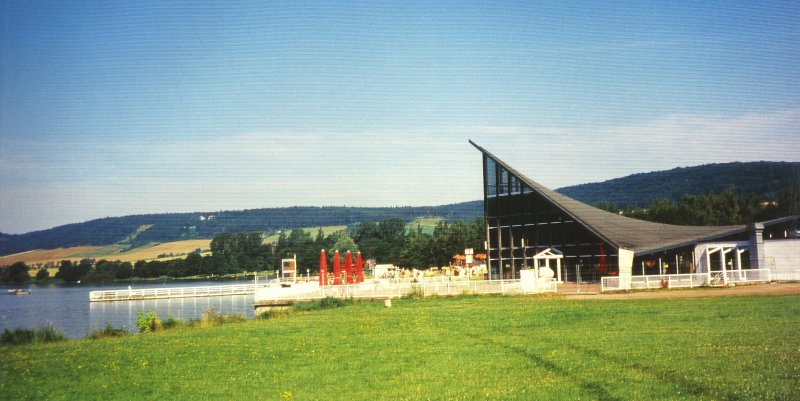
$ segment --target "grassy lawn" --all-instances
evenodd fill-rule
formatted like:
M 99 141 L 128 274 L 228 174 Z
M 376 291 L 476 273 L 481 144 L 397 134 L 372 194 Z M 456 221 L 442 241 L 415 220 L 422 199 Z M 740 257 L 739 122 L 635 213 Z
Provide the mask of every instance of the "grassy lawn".
M 0 348 L 0 399 L 104 399 L 192 399 L 296 400 L 509 399 L 661 399 L 797 399 L 800 379 L 800 295 L 611 301 L 573 301 L 543 297 L 468 296 L 448 299 L 395 300 L 391 309 L 380 303 L 358 303 L 344 308 L 295 313 L 286 317 L 199 329 L 183 329 L 129 337 Z

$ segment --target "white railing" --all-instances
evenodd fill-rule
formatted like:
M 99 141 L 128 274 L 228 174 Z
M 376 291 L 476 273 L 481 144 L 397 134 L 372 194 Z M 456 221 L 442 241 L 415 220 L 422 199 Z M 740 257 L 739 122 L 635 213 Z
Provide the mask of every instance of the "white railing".
M 734 283 L 761 282 L 767 282 L 771 281 L 770 269 L 745 269 L 741 270 L 718 271 L 703 273 L 637 276 L 625 277 L 602 277 L 601 282 L 601 291 L 629 290 L 642 289 L 669 288 L 690 288 L 707 285 L 714 286 L 721 286 Z
M 376 299 L 397 298 L 414 294 L 421 296 L 447 296 L 467 294 L 513 294 L 551 292 L 557 292 L 555 281 L 539 287 L 534 291 L 522 291 L 520 280 L 465 280 L 447 281 L 438 280 L 415 282 L 403 280 L 397 281 L 379 280 L 357 284 L 345 285 L 334 285 L 321 287 L 314 283 L 298 283 L 290 285 L 276 283 L 266 286 L 260 286 L 256 289 L 255 298 L 255 303 L 285 303 L 309 300 L 315 300 L 328 297 L 362 299 Z
M 237 295 L 251 294 L 255 292 L 256 284 L 241 284 L 237 285 L 204 286 L 194 287 L 182 287 L 160 288 L 136 289 L 94 291 L 90 292 L 90 302 L 134 300 L 172 298 L 199 297 Z

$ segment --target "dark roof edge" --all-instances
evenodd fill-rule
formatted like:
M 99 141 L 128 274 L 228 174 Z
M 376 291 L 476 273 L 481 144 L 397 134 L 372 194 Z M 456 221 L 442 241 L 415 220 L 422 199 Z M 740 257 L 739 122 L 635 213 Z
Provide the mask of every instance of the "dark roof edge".
M 696 244 L 703 241 L 709 241 L 747 231 L 747 226 L 742 225 L 741 227 L 722 232 L 702 238 L 697 238 L 674 244 L 650 249 L 646 249 L 635 251 L 634 256 L 636 257 L 660 252 L 672 249 L 681 248 L 689 245 Z

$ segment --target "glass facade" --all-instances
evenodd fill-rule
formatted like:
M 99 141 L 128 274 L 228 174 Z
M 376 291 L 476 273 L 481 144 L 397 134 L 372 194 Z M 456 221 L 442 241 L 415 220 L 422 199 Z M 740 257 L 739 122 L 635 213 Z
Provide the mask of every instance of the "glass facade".
M 534 266 L 533 256 L 548 248 L 553 248 L 563 253 L 562 280 L 575 282 L 579 277 L 583 281 L 596 281 L 603 275 L 616 274 L 618 265 L 616 248 L 600 239 L 528 185 L 519 177 L 484 153 L 484 205 L 487 228 L 488 258 L 491 279 L 508 278 L 519 278 L 519 270 Z

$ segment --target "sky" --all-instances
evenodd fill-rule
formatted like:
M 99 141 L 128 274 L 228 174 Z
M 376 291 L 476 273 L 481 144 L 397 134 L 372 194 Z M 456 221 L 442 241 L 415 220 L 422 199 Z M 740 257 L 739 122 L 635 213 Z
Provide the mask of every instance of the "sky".
M 21 233 L 103 217 L 147 213 L 211 211 L 293 206 L 384 206 L 449 204 L 482 198 L 481 154 L 467 142 L 471 139 L 539 183 L 554 188 L 676 167 L 735 161 L 800 161 L 800 5 L 797 1 L 699 2 L 489 2 L 306 1 L 142 2 L 24 1 L 0 1 L 0 233 Z

